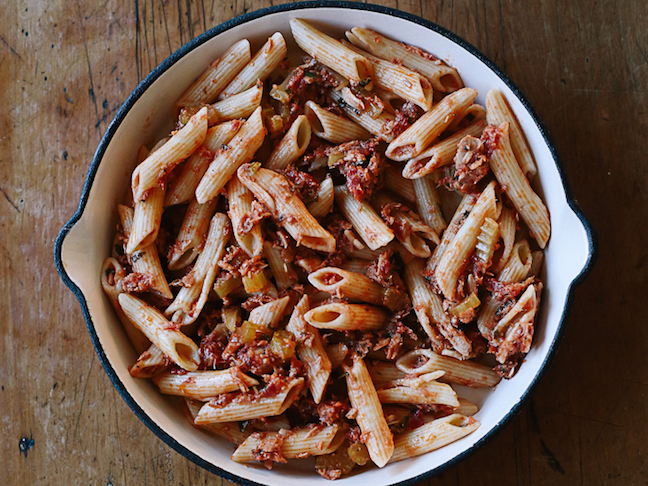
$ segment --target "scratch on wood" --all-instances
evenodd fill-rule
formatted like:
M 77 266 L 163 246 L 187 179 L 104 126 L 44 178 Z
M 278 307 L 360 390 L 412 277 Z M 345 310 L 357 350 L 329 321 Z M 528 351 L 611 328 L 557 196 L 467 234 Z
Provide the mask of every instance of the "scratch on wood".
M 82 398 L 78 413 L 73 436 L 73 439 L 76 439 L 77 435 L 78 427 L 85 399 L 87 388 L 89 381 L 90 374 L 92 370 L 94 363 L 95 359 L 93 355 L 91 362 L 89 370 L 86 376 L 85 382 L 82 394 Z
M 180 38 L 180 43 L 181 45 L 185 43 L 183 34 L 182 15 L 181 0 L 177 0 L 178 18 L 178 23 Z
M 154 62 L 156 66 L 158 64 L 157 47 L 155 25 L 155 4 L 153 0 L 151 2 L 151 18 L 152 32 L 153 42 Z
M 542 439 L 540 439 L 540 444 L 542 448 L 542 453 L 549 466 L 555 471 L 561 474 L 567 474 L 555 456 Z
M 20 60 L 24 60 L 23 59 L 13 48 L 7 41 L 4 37 L 0 35 L 0 40 L 8 47 L 12 54 L 16 55 Z
M 100 123 L 100 117 L 94 91 L 93 77 L 92 75 L 90 57 L 88 51 L 87 45 L 85 28 L 81 13 L 81 8 L 79 3 L 77 3 L 77 9 L 80 22 L 82 30 L 82 36 L 84 48 L 88 69 L 88 73 L 90 85 L 89 94 L 94 106 L 95 110 L 96 119 L 98 123 L 97 128 Z
M 201 4 L 203 21 L 203 32 L 207 31 L 206 24 L 205 9 L 204 0 L 201 0 Z
M 20 209 L 18 207 L 11 199 L 2 187 L 0 187 L 0 191 L 4 196 L 5 198 L 15 210 L 19 213 L 20 213 Z
M 145 0 L 143 8 L 143 22 L 144 40 L 144 44 L 146 48 L 146 53 L 148 61 L 148 66 L 147 73 L 153 69 L 152 63 L 151 65 L 150 46 L 148 40 L 147 17 L 146 0 Z
M 502 59 L 502 64 L 504 69 L 506 69 L 506 52 L 504 38 L 504 27 L 502 11 L 502 7 L 501 0 L 498 1 L 499 5 L 500 25 L 501 37 Z
M 191 7 L 190 0 L 186 0 L 186 12 L 187 22 L 189 33 L 189 37 L 190 39 L 194 37 L 192 20 L 191 13 Z
M 166 13 L 164 5 L 164 1 L 160 1 L 163 15 L 166 34 L 169 50 L 169 56 L 172 52 L 170 37 L 169 33 L 167 20 Z
M 139 54 L 140 36 L 140 30 L 139 7 L 139 1 L 135 0 L 134 4 L 135 8 L 135 21 L 136 33 L 135 52 L 135 56 L 138 84 L 141 80 L 141 75 Z

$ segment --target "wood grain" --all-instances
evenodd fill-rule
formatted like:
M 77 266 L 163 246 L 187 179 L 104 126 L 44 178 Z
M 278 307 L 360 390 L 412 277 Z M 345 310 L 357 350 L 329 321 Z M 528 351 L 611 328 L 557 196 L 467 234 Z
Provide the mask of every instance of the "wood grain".
M 167 56 L 198 34 L 230 18 L 272 4 L 262 0 L 181 0 L 25 1 L 5 4 L 0 21 L 0 303 L 0 430 L 2 434 L 0 484 L 67 485 L 231 484 L 198 467 L 169 448 L 137 419 L 110 383 L 93 350 L 78 304 L 56 274 L 52 257 L 53 242 L 59 228 L 73 215 L 93 152 L 116 111 L 139 82 Z M 645 137 L 648 132 L 648 37 L 648 4 L 639 1 L 591 2 L 586 0 L 529 2 L 502 0 L 498 2 L 384 0 L 377 3 L 425 17 L 459 34 L 502 67 L 533 104 L 551 132 L 576 198 L 597 229 L 600 248 L 598 261 L 589 278 L 577 289 L 560 349 L 547 373 L 519 415 L 478 452 L 424 484 L 454 486 L 462 484 L 501 485 L 643 484 L 648 482 L 648 314 L 644 300 L 648 282 L 648 168 Z

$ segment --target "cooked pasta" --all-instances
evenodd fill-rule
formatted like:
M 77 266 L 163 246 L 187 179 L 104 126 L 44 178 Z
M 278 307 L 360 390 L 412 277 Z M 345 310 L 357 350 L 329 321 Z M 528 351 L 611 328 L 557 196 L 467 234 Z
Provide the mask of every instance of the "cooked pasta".
M 131 180 L 132 197 L 119 206 L 120 223 L 111 254 L 102 267 L 101 284 L 140 357 L 129 368 L 132 378 L 151 379 L 162 394 L 182 397 L 197 433 L 213 433 L 238 445 L 231 458 L 240 463 L 261 462 L 267 466 L 315 455 L 315 471 L 334 480 L 369 462 L 379 467 L 437 449 L 479 428 L 478 389 L 462 399 L 458 385 L 488 390 L 514 375 L 531 348 L 543 285 L 539 278 L 551 228 L 547 209 L 526 178 L 536 173 L 533 158 L 511 108 L 500 93 L 489 92 L 484 106 L 475 89 L 464 87 L 459 72 L 416 47 L 408 46 L 357 26 L 341 40 L 319 31 L 313 23 L 292 19 L 293 40 L 304 52 L 286 52 L 291 40 L 276 32 L 251 59 L 248 40 L 236 42 L 177 99 L 179 128 L 149 153 L 143 147 Z M 303 64 L 290 65 L 299 56 Z

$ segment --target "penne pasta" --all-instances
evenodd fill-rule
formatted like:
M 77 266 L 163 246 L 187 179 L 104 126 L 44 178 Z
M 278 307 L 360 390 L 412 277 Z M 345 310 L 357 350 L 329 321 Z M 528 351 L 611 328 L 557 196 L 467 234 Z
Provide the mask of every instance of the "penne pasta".
M 447 299 L 453 300 L 456 295 L 456 287 L 460 269 L 464 266 L 467 259 L 476 246 L 479 229 L 483 223 L 486 217 L 495 217 L 496 207 L 495 185 L 492 181 L 482 193 L 459 230 L 445 250 L 439 261 L 435 271 L 436 284 Z
M 160 349 L 154 344 L 150 344 L 149 348 L 142 353 L 138 358 L 135 364 L 129 368 L 129 372 L 133 378 L 151 378 L 165 371 L 168 367 L 168 363 Z
M 339 298 L 350 299 L 370 303 L 376 305 L 382 305 L 384 298 L 384 288 L 380 285 L 365 275 L 333 267 L 324 267 L 308 275 L 308 281 L 317 289 L 328 293 Z
M 294 164 L 300 156 L 302 156 L 308 147 L 311 140 L 311 127 L 307 117 L 304 115 L 299 115 L 293 123 L 280 142 L 274 149 L 264 166 L 269 169 L 280 170 Z
M 428 349 L 416 349 L 400 357 L 396 362 L 396 367 L 407 375 L 418 375 L 440 370 L 445 372 L 441 380 L 466 386 L 473 387 L 494 387 L 502 379 L 491 368 L 471 361 L 462 361 L 449 357 L 440 355 Z
M 228 97 L 216 103 L 212 104 L 209 110 L 209 126 L 226 121 L 241 118 L 247 118 L 260 106 L 263 93 L 263 85 L 259 83 L 237 94 Z
M 158 252 L 157 245 L 153 242 L 142 249 L 137 251 L 131 255 L 130 261 L 133 267 L 134 272 L 150 278 L 150 288 L 149 290 L 164 298 L 171 299 L 173 296 L 163 271 Z M 128 238 L 132 230 L 134 214 L 131 208 L 123 205 L 119 205 L 118 210 L 125 238 Z
M 404 279 L 410 293 L 413 308 L 421 326 L 431 340 L 435 349 L 446 352 L 449 343 L 459 355 L 465 359 L 469 357 L 472 351 L 472 344 L 466 337 L 464 333 L 453 326 L 443 308 L 442 300 L 429 286 L 422 275 L 424 262 L 420 259 L 414 259 L 406 264 Z
M 163 394 L 171 395 L 182 396 L 204 401 L 221 394 L 242 389 L 245 391 L 250 387 L 260 384 L 257 380 L 243 373 L 237 368 L 231 368 L 223 370 L 210 370 L 189 372 L 185 374 L 178 374 L 169 372 L 165 372 L 154 377 L 153 381 L 158 387 Z
M 104 261 L 101 271 L 101 284 L 104 291 L 107 295 L 113 306 L 131 342 L 137 353 L 143 353 L 150 346 L 150 342 L 146 337 L 126 316 L 119 304 L 118 297 L 123 290 L 121 287 L 121 282 L 126 275 L 126 272 L 116 259 L 111 257 Z
M 514 245 L 513 249 L 507 262 L 502 270 L 498 275 L 498 280 L 505 283 L 510 283 L 519 282 L 525 279 L 529 273 L 532 265 L 532 254 L 528 243 L 526 240 L 522 240 Z
M 394 237 L 394 233 L 389 229 L 371 206 L 366 202 L 359 202 L 353 197 L 345 186 L 337 186 L 335 189 L 335 200 L 340 210 L 344 216 L 353 226 L 355 230 L 367 246 L 372 250 L 376 250 L 388 244 Z
M 338 343 L 331 345 L 327 346 L 325 350 L 326 354 L 330 360 L 332 369 L 335 369 L 341 366 L 345 359 L 348 354 L 349 350 L 347 346 L 343 343 Z
M 119 303 L 125 314 L 143 333 L 155 345 L 170 359 L 180 367 L 188 371 L 195 371 L 200 363 L 200 359 L 198 347 L 194 342 L 181 332 L 176 330 L 169 322 L 160 311 L 141 300 L 131 295 L 123 293 L 119 295 Z
M 199 204 L 194 198 L 189 204 L 185 213 L 182 224 L 174 244 L 169 251 L 168 260 L 168 268 L 173 271 L 182 269 L 186 267 L 196 259 L 202 250 L 205 242 L 210 222 L 214 214 L 216 207 L 217 199 L 214 199 L 204 204 Z M 169 291 L 168 298 L 173 298 Z
M 338 425 L 325 426 L 321 425 L 286 430 L 282 429 L 277 432 L 256 432 L 250 435 L 236 450 L 230 458 L 236 462 L 243 463 L 260 460 L 267 454 L 277 452 L 275 445 L 280 437 L 280 454 L 284 459 L 302 458 L 327 454 L 335 452 L 345 440 L 346 429 Z
M 423 237 L 428 240 L 436 244 L 440 242 L 438 235 L 429 227 L 420 221 L 419 216 L 411 211 L 406 207 L 396 203 L 391 199 L 385 193 L 375 195 L 373 201 L 374 207 L 380 211 L 383 218 L 387 223 L 395 229 L 394 233 L 402 245 L 415 257 L 427 258 L 431 256 L 431 252 Z
M 427 112 L 389 144 L 385 154 L 388 158 L 398 161 L 403 161 L 411 159 L 421 154 L 450 124 L 460 114 L 473 102 L 477 94 L 473 88 L 463 88 L 446 96 L 431 110 Z
M 414 185 L 412 180 L 407 179 L 402 176 L 400 171 L 396 164 L 389 164 L 385 170 L 384 184 L 385 188 L 392 192 L 393 194 L 398 195 L 400 199 L 407 201 L 407 203 L 415 203 L 417 199 Z
M 275 394 L 268 396 L 263 395 L 259 392 L 250 392 L 244 393 L 234 392 L 231 399 L 226 399 L 224 405 L 214 400 L 204 404 L 193 422 L 198 425 L 248 420 L 261 417 L 270 417 L 282 414 L 293 402 L 298 396 L 304 385 L 304 378 L 295 378 L 277 386 L 278 390 Z
M 132 227 L 126 248 L 126 252 L 130 255 L 154 243 L 157 237 L 160 227 L 163 210 L 163 204 L 165 191 L 163 187 L 157 187 L 150 190 L 146 200 L 136 200 Z
M 495 135 L 497 142 L 490 158 L 490 166 L 497 180 L 528 227 L 531 234 L 536 240 L 541 248 L 545 247 L 550 235 L 550 223 L 548 210 L 538 195 L 534 192 L 522 170 L 516 160 L 509 141 L 509 127 L 508 122 L 504 122 L 497 129 L 499 136 Z
M 372 30 L 356 27 L 350 30 L 354 36 L 351 42 L 379 57 L 404 66 L 421 74 L 429 80 L 434 90 L 442 92 L 452 92 L 462 87 L 463 83 L 457 71 L 453 68 L 433 58 L 428 54 L 417 48 L 400 43 L 383 36 Z
M 421 107 L 425 111 L 432 109 L 432 95 L 433 89 L 428 80 L 418 73 L 409 69 L 401 64 L 397 64 L 374 56 L 355 47 L 362 44 L 353 32 L 347 31 L 346 36 L 352 44 L 343 42 L 344 45 L 367 59 L 371 65 L 373 73 L 372 78 L 374 85 L 379 88 L 390 91 L 403 99 L 411 102 Z
M 307 383 L 312 396 L 315 403 L 320 403 L 333 367 L 327 352 L 324 348 L 322 340 L 318 330 L 307 323 L 304 317 L 310 306 L 309 297 L 304 295 L 295 307 L 288 323 L 285 329 L 294 335 L 298 342 L 297 349 L 298 358 L 303 362 L 308 379 Z
M 293 36 L 298 46 L 319 62 L 329 67 L 351 81 L 357 84 L 362 83 L 367 89 L 371 89 L 372 84 L 372 67 L 370 62 L 363 56 L 346 47 L 339 41 L 324 34 L 302 19 L 291 19 L 290 24 Z
M 201 146 L 207 134 L 208 123 L 207 118 L 207 108 L 202 108 L 195 114 L 183 128 L 178 131 L 161 147 L 150 154 L 143 162 L 138 165 L 133 173 L 131 182 L 134 200 L 139 201 L 146 199 L 149 195 L 150 190 L 160 185 L 175 166 L 194 152 L 197 148 Z
M 456 441 L 475 431 L 479 428 L 480 423 L 471 417 L 466 417 L 459 414 L 454 414 L 437 419 L 422 426 L 400 435 L 395 438 L 394 445 L 394 451 L 390 462 L 394 462 L 418 456 L 437 449 Z
M 248 39 L 244 39 L 237 42 L 233 45 L 219 58 L 211 64 L 207 69 L 176 102 L 177 106 L 182 107 L 194 104 L 211 103 L 232 80 L 236 75 L 250 60 L 250 45 Z
M 263 110 L 259 106 L 243 125 L 232 140 L 226 150 L 221 150 L 211 163 L 196 189 L 195 195 L 199 203 L 204 203 L 218 195 L 241 165 L 250 161 L 263 142 L 266 133 L 261 114 Z
M 378 308 L 367 305 L 351 304 L 340 302 L 322 305 L 310 310 L 304 316 L 307 323 L 316 328 L 349 331 L 354 330 L 365 331 L 380 330 L 386 325 L 388 316 L 385 312 Z
M 347 388 L 350 402 L 356 413 L 356 420 L 362 432 L 371 460 L 379 467 L 384 467 L 392 456 L 394 448 L 394 441 L 393 436 L 387 424 L 379 398 L 364 361 L 360 358 L 355 357 L 352 366 L 342 365 L 346 375 Z
M 278 299 L 272 301 L 257 307 L 252 310 L 248 318 L 249 321 L 259 326 L 270 329 L 276 328 L 281 320 L 291 297 L 285 296 L 285 297 Z
M 486 105 L 487 113 L 486 118 L 488 123 L 494 125 L 499 126 L 504 122 L 509 122 L 510 138 L 510 142 L 512 150 L 524 174 L 528 177 L 533 177 L 537 172 L 537 170 L 533 155 L 524 135 L 517 119 L 508 104 L 502 93 L 492 88 L 487 94 L 486 99 Z
M 242 124 L 240 120 L 232 120 L 209 128 L 203 145 L 187 159 L 180 174 L 173 181 L 169 183 L 166 193 L 164 203 L 164 207 L 188 202 L 194 198 L 196 188 L 213 159 L 215 154 L 222 150 L 231 140 L 235 136 Z
M 416 204 L 421 220 L 438 235 L 441 235 L 447 226 L 442 213 L 440 205 L 440 199 L 434 183 L 429 177 L 420 177 L 412 181 L 416 198 Z
M 243 443 L 252 432 L 241 431 L 239 422 L 223 422 L 221 423 L 217 423 L 201 425 L 196 425 L 196 427 L 224 438 L 228 441 L 237 445 Z M 189 398 L 185 398 L 185 402 L 190 416 L 191 423 L 194 424 L 195 419 L 203 405 L 203 402 Z
M 240 247 L 251 257 L 262 254 L 263 249 L 264 240 L 259 223 L 250 224 L 246 219 L 251 214 L 253 197 L 251 192 L 241 183 L 236 174 L 234 174 L 227 185 L 227 194 L 229 205 L 228 215 L 230 217 L 235 238 Z
M 299 197 L 293 193 L 291 184 L 282 176 L 272 170 L 261 168 L 254 164 L 244 164 L 238 171 L 239 179 L 271 213 L 276 220 L 280 223 L 299 245 L 317 250 L 331 252 L 335 250 L 335 240 L 331 234 L 323 228 L 309 212 Z
M 478 120 L 469 126 L 442 140 L 433 145 L 408 161 L 403 169 L 403 177 L 415 180 L 433 172 L 437 169 L 451 164 L 457 152 L 457 147 L 461 140 L 466 136 L 479 137 L 486 125 L 485 120 Z
M 313 132 L 319 137 L 328 141 L 334 144 L 340 144 L 356 140 L 364 140 L 370 138 L 370 134 L 363 128 L 352 121 L 337 115 L 321 107 L 314 102 L 309 100 L 306 104 L 304 110 Z
M 408 404 L 431 405 L 437 404 L 455 407 L 459 407 L 459 401 L 453 389 L 449 385 L 432 381 L 421 383 L 418 387 L 400 386 L 384 389 L 379 389 L 377 393 L 381 403 L 395 403 Z
M 259 81 L 264 81 L 285 57 L 287 50 L 285 41 L 281 33 L 275 32 L 249 62 L 223 90 L 217 99 L 222 100 L 252 87 Z
M 282 257 L 279 249 L 273 246 L 272 242 L 266 241 L 263 243 L 264 254 L 276 283 L 277 288 L 281 291 L 288 290 L 297 282 L 298 278 L 290 262 L 285 262 Z
M 308 205 L 308 211 L 316 218 L 325 216 L 330 213 L 333 207 L 334 199 L 334 187 L 332 178 L 328 176 L 321 183 L 315 200 Z
M 368 132 L 388 143 L 392 142 L 394 138 L 393 134 L 391 133 L 393 125 L 396 117 L 392 114 L 383 110 L 378 115 L 374 115 L 365 110 L 365 111 L 358 110 L 347 103 L 344 99 L 342 94 L 334 89 L 328 93 L 331 97 L 341 109 L 348 118 Z
M 193 323 L 197 318 L 207 300 L 218 271 L 218 261 L 223 257 L 230 232 L 230 225 L 228 217 L 221 213 L 216 213 L 213 217 L 210 224 L 206 242 L 203 250 L 198 257 L 189 277 L 191 285 L 186 287 L 182 287 L 172 303 L 165 311 L 165 315 L 172 316 L 173 322 L 183 326 Z

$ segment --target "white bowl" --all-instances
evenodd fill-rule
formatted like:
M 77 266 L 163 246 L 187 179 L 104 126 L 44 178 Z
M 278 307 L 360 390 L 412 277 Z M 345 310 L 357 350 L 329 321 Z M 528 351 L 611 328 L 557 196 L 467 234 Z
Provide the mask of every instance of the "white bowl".
M 556 154 L 538 117 L 518 90 L 502 72 L 473 47 L 458 37 L 423 19 L 388 8 L 344 2 L 317 2 L 277 6 L 238 17 L 204 33 L 174 53 L 152 72 L 127 99 L 101 140 L 88 173 L 77 212 L 61 230 L 56 241 L 55 257 L 59 274 L 79 300 L 96 350 L 109 376 L 124 399 L 145 424 L 175 450 L 212 472 L 239 483 L 290 486 L 301 486 L 304 480 L 324 482 L 314 471 L 311 463 L 296 462 L 270 470 L 247 466 L 230 461 L 232 446 L 193 427 L 167 397 L 162 396 L 149 380 L 134 380 L 127 369 L 138 358 L 100 285 L 99 278 L 103 260 L 110 254 L 117 219 L 116 208 L 128 186 L 139 146 L 143 143 L 150 145 L 171 130 L 174 113 L 173 103 L 206 66 L 237 40 L 248 37 L 253 48 L 260 47 L 270 34 L 280 30 L 291 41 L 289 20 L 296 17 L 310 19 L 326 31 L 341 37 L 344 31 L 355 26 L 367 27 L 404 42 L 419 46 L 458 68 L 465 84 L 478 90 L 481 104 L 489 89 L 496 88 L 505 94 L 519 120 L 538 163 L 539 176 L 535 184 L 541 191 L 551 214 L 552 234 L 545 253 L 546 273 L 542 307 L 532 348 L 518 373 L 492 390 L 463 389 L 461 395 L 477 403 L 481 410 L 475 415 L 482 425 L 476 432 L 456 442 L 424 456 L 369 470 L 338 481 L 339 486 L 364 483 L 378 486 L 420 480 L 439 471 L 478 447 L 514 414 L 537 381 L 554 350 L 568 311 L 572 289 L 587 273 L 594 255 L 594 247 L 591 227 L 571 197 Z

